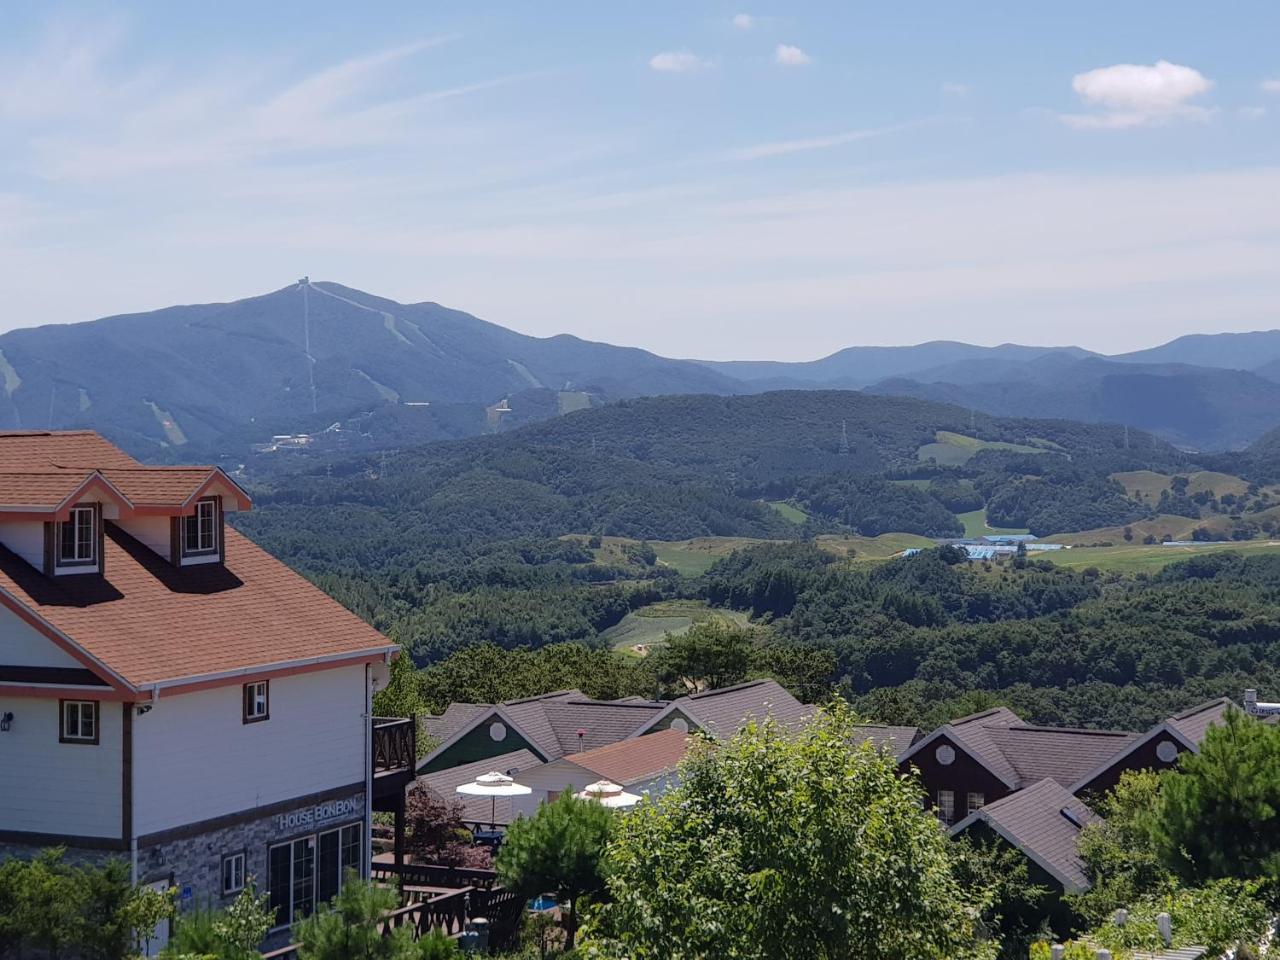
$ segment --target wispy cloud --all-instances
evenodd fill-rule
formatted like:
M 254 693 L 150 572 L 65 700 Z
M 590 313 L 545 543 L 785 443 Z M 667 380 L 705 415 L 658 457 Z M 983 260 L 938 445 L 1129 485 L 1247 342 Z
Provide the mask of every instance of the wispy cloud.
M 705 65 L 705 61 L 698 56 L 688 51 L 669 51 L 656 54 L 650 58 L 649 65 L 655 72 L 682 73 L 695 70 Z
M 1208 92 L 1214 84 L 1197 69 L 1161 60 L 1152 65 L 1118 64 L 1077 74 L 1072 81 L 1073 89 L 1087 105 L 1101 108 L 1099 113 L 1063 114 L 1060 119 L 1069 126 L 1079 129 L 1121 129 L 1165 124 L 1181 120 L 1207 120 L 1214 111 L 1189 102 Z
M 1280 79 L 1270 79 L 1264 81 L 1260 84 L 1262 91 L 1273 94 L 1280 94 Z
M 734 15 L 731 22 L 734 27 L 740 30 L 751 30 L 758 22 L 756 17 L 748 13 L 739 13 Z
M 776 47 L 774 57 L 776 63 L 783 66 L 793 67 L 809 65 L 812 61 L 811 57 L 797 46 L 779 43 Z
M 971 85 L 952 81 L 944 81 L 940 86 L 940 91 L 945 95 L 951 97 L 960 98 L 967 97 L 972 91 Z
M 834 134 L 804 138 L 767 142 L 736 149 L 726 154 L 726 158 L 732 160 L 753 160 L 826 149 L 873 139 L 931 122 L 926 120 L 909 122 L 882 127 L 852 130 Z

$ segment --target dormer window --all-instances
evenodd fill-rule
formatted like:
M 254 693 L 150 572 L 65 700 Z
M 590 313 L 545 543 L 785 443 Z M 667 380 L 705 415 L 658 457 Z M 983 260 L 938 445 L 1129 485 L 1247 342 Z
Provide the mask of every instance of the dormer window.
M 63 568 L 91 567 L 97 563 L 98 537 L 98 512 L 94 505 L 72 507 L 67 520 L 57 523 L 55 539 L 56 545 L 56 567 Z
M 194 515 L 184 518 L 182 547 L 184 557 L 202 556 L 216 554 L 219 549 L 218 537 L 219 532 L 218 502 L 215 497 L 198 501 Z

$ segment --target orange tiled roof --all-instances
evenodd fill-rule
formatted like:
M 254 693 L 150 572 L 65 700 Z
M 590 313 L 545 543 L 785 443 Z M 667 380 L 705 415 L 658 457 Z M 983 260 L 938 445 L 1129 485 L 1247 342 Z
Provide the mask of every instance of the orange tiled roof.
M 61 503 L 84 483 L 92 471 L 68 471 L 0 473 L 0 507 L 51 507 Z
M 160 506 L 175 507 L 186 503 L 211 477 L 221 473 L 211 466 L 149 466 L 141 464 L 95 433 L 86 431 L 51 431 L 47 432 L 0 432 L 0 505 L 50 508 L 57 505 L 96 469 L 135 506 Z
M 623 786 L 655 776 L 675 768 L 684 757 L 693 738 L 687 734 L 676 730 L 668 729 L 570 755 L 563 758 Z
M 6 472 L 41 472 L 59 468 L 80 468 L 86 472 L 91 469 L 122 468 L 135 468 L 141 465 L 127 454 L 93 431 L 2 431 L 0 435 L 0 462 Z
M 0 587 L 138 690 L 162 682 L 317 660 L 376 655 L 398 649 L 389 640 L 241 534 L 228 527 L 225 538 L 226 563 L 176 567 L 108 521 L 103 575 L 48 577 L 5 548 L 0 547 Z

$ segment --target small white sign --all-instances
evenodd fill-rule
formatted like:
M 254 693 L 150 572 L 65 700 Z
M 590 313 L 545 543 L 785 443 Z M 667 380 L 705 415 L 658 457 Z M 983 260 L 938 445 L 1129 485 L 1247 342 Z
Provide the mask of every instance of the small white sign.
M 358 796 L 349 798 L 335 799 L 276 816 L 278 830 L 283 831 L 301 830 L 321 826 L 362 812 L 362 805 Z

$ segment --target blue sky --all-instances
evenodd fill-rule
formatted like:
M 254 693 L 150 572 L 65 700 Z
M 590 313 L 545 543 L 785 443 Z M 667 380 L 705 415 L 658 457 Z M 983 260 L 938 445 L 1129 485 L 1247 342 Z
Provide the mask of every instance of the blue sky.
M 303 2 L 8 7 L 0 47 L 0 329 L 264 293 L 307 273 L 405 301 L 434 300 L 536 336 L 567 332 L 684 357 L 805 359 L 846 346 L 949 338 L 983 342 L 1076 343 L 1106 352 L 1141 347 L 1183 333 L 1280 327 L 1280 6 L 1270 2 L 1001 3 L 387 3 L 367 5 Z

